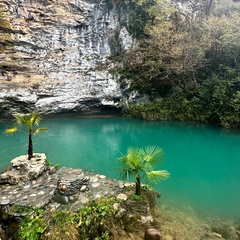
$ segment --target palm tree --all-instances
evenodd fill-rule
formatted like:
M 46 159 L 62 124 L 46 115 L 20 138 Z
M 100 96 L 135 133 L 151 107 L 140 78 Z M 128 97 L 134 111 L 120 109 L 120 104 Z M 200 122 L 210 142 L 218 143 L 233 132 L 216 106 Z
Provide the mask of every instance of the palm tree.
M 28 159 L 30 160 L 33 156 L 33 151 L 32 134 L 36 135 L 41 131 L 47 130 L 47 128 L 41 128 L 33 129 L 34 124 L 35 125 L 38 125 L 42 119 L 39 113 L 37 112 L 33 112 L 29 114 L 19 114 L 14 115 L 15 121 L 18 125 L 22 125 L 28 128 Z M 4 134 L 12 134 L 19 130 L 20 131 L 17 127 L 12 127 L 14 128 L 9 128 L 4 131 Z
M 129 179 L 132 175 L 136 180 L 136 195 L 141 195 L 141 178 L 144 177 L 148 180 L 154 183 L 167 179 L 170 175 L 168 171 L 164 170 L 154 170 L 154 168 L 158 166 L 163 160 L 164 156 L 164 152 L 161 148 L 154 146 L 148 146 L 144 148 L 139 148 L 129 147 L 126 155 L 121 154 L 123 155 L 116 160 L 122 162 L 122 166 L 120 170 L 120 174 L 123 179 Z

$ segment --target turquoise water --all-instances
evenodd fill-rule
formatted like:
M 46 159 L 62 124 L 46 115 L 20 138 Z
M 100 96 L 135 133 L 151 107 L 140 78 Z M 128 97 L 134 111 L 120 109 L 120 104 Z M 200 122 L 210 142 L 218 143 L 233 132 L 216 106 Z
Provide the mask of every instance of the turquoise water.
M 81 168 L 105 175 L 112 178 L 119 178 L 116 159 L 120 156 L 120 152 L 126 153 L 128 146 L 143 147 L 149 145 L 156 145 L 162 147 L 165 152 L 165 160 L 159 168 L 168 170 L 172 175 L 169 179 L 154 186 L 162 195 L 160 203 L 193 208 L 202 213 L 215 214 L 228 218 L 240 219 L 240 132 L 223 130 L 219 128 L 202 125 L 173 122 L 153 122 L 119 117 L 107 118 L 71 118 L 44 119 L 40 125 L 48 127 L 48 132 L 43 132 L 33 139 L 34 147 L 34 152 L 45 152 L 49 160 L 54 163 L 59 163 L 63 166 Z M 26 154 L 27 148 L 27 134 L 20 132 L 10 136 L 0 135 L 0 171 L 8 166 L 11 159 L 22 154 Z M 13 123 L 0 123 L 0 133 L 6 128 L 11 127 Z

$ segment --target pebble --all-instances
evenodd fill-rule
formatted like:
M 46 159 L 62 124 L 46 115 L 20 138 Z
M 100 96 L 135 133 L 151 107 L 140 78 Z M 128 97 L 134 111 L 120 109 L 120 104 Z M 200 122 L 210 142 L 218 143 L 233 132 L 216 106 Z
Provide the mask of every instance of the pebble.
M 1 205 L 7 205 L 11 202 L 10 201 L 5 199 L 1 201 L 0 204 Z
M 126 201 L 127 200 L 127 196 L 125 194 L 121 193 L 117 195 L 117 198 L 121 200 Z
M 213 235 L 220 239 L 223 239 L 221 234 L 214 232 L 213 231 Z
M 99 175 L 100 180 L 101 179 L 105 179 L 107 177 L 104 175 Z
M 108 178 L 104 175 L 95 174 L 91 172 L 85 172 L 81 169 L 77 169 L 62 167 L 54 173 L 52 173 L 46 176 L 40 176 L 39 178 L 27 183 L 19 183 L 15 185 L 4 184 L 0 185 L 0 208 L 2 204 L 5 206 L 9 204 L 18 204 L 40 208 L 48 205 L 52 211 L 53 210 L 62 207 L 63 204 L 67 204 L 75 209 L 76 209 L 85 204 L 92 199 L 96 199 L 102 196 L 116 196 L 123 192 L 123 185 L 122 181 L 115 180 Z M 57 182 L 59 178 L 64 179 L 71 179 L 71 181 L 75 179 L 84 178 L 82 177 L 89 179 L 89 186 L 82 186 L 77 197 L 75 202 L 71 201 L 70 203 L 64 196 L 61 197 L 57 196 L 57 200 L 61 199 L 62 204 L 58 202 L 54 201 L 54 191 L 57 186 Z M 124 200 L 125 198 L 123 195 L 122 197 Z
M 95 188 L 99 186 L 101 184 L 99 182 L 95 182 L 90 185 Z

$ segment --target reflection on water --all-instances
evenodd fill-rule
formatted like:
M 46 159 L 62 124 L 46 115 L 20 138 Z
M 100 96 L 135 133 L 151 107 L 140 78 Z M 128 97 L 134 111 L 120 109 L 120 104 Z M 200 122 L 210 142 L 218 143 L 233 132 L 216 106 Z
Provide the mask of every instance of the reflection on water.
M 156 189 L 162 193 L 161 202 L 174 205 L 189 206 L 207 212 L 218 214 L 226 217 L 237 218 L 240 216 L 240 193 L 239 189 L 240 181 L 240 132 L 228 131 L 213 127 L 202 125 L 173 122 L 153 122 L 119 117 L 113 118 L 74 118 L 45 119 L 41 125 L 48 127 L 48 132 L 43 132 L 33 139 L 34 147 L 34 152 L 45 152 L 52 163 L 61 163 L 62 166 L 81 168 L 94 171 L 108 176 L 112 178 L 119 178 L 118 169 L 119 166 L 115 159 L 120 156 L 120 152 L 126 153 L 127 148 L 130 146 L 143 147 L 149 145 L 156 145 L 162 147 L 165 152 L 165 161 L 160 167 L 167 170 L 171 173 L 171 177 L 167 180 L 156 185 Z M 0 139 L 0 154 L 1 158 L 0 169 L 6 168 L 10 160 L 15 157 L 22 154 L 26 154 L 27 148 L 27 134 L 19 133 L 12 136 L 5 136 L 1 134 Z M 1 133 L 6 127 L 11 127 L 11 123 L 0 123 L 0 129 Z

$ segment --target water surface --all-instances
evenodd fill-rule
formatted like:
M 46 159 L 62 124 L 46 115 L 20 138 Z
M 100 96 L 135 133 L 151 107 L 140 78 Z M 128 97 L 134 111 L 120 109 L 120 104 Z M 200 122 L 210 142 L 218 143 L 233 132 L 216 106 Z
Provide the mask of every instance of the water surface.
M 169 179 L 158 184 L 154 187 L 162 193 L 161 203 L 177 206 L 190 207 L 195 209 L 202 213 L 215 214 L 228 218 L 240 219 L 240 213 L 240 132 L 234 131 L 229 131 L 214 127 L 196 124 L 190 124 L 175 122 L 155 122 L 118 117 L 108 118 L 87 118 L 74 117 L 70 118 L 62 118 L 46 119 L 42 121 L 41 126 L 47 126 L 49 131 L 40 133 L 33 141 L 34 145 L 34 152 L 45 152 L 49 160 L 54 163 L 59 163 L 63 166 L 81 168 L 105 175 L 112 178 L 119 178 L 117 158 L 120 157 L 120 152 L 126 153 L 127 148 L 131 146 L 142 147 L 149 145 L 156 145 L 162 147 L 165 152 L 165 160 L 159 168 L 168 170 L 172 175 Z M 8 166 L 11 159 L 27 152 L 27 133 L 19 132 L 11 136 L 0 135 L 0 171 Z M 6 128 L 14 125 L 10 123 L 0 123 L 0 133 Z

